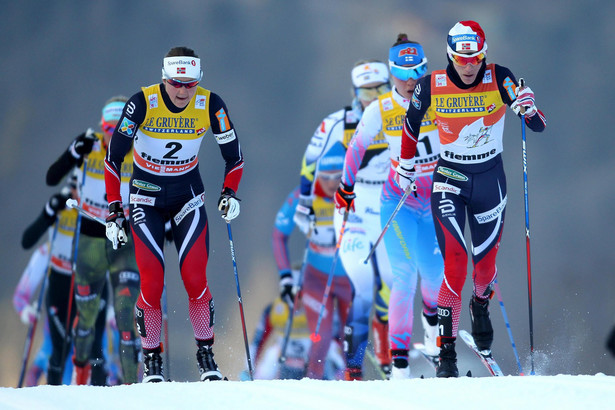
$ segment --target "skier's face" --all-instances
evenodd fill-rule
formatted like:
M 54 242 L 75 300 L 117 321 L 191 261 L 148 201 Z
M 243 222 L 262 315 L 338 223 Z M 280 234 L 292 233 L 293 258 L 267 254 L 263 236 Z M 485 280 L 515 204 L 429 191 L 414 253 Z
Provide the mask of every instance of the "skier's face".
M 471 84 L 475 81 L 482 64 L 482 60 L 476 62 L 476 64 L 471 63 L 467 63 L 462 65 L 453 59 L 453 66 L 455 70 L 460 77 L 464 84 Z
M 318 180 L 319 184 L 323 190 L 327 197 L 333 197 L 339 185 L 341 180 L 342 172 L 338 171 L 334 172 L 324 171 L 319 171 L 318 176 Z
M 410 99 L 411 98 L 418 80 L 416 79 L 410 78 L 407 80 L 403 80 L 393 75 L 391 77 L 396 89 L 400 95 L 406 99 Z
M 165 90 L 169 96 L 172 102 L 176 107 L 181 108 L 186 107 L 197 91 L 197 86 L 198 82 L 191 78 L 178 77 L 180 78 L 174 78 L 170 80 L 163 80 L 165 86 Z

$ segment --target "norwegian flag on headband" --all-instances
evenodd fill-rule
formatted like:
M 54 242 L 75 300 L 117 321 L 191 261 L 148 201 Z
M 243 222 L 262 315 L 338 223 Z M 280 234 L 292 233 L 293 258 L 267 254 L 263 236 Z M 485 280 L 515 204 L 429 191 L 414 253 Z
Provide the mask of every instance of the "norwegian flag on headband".
M 184 67 L 177 67 L 177 74 L 185 74 L 186 72 L 186 68 Z

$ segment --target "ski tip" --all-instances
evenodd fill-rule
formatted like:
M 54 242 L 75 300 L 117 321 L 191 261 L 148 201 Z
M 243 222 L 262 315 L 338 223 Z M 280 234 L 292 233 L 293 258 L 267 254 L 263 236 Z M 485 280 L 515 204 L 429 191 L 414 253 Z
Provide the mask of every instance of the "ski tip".
M 466 372 L 466 377 L 472 377 L 472 375 L 471 370 L 468 370 L 467 374 Z
M 320 334 L 314 333 L 313 332 L 310 336 L 311 341 L 315 343 L 319 342 L 321 339 L 321 338 Z

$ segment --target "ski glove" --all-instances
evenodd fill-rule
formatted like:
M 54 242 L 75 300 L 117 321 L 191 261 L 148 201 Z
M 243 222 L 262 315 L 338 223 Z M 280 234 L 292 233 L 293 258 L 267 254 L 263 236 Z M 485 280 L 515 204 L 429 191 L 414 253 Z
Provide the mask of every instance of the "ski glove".
M 517 96 L 515 100 L 510 106 L 517 115 L 524 114 L 526 118 L 529 118 L 536 114 L 537 110 L 535 104 L 535 100 L 533 91 L 528 87 L 518 87 L 516 91 L 517 91 Z
M 92 128 L 88 128 L 88 130 L 77 137 L 72 143 L 69 148 L 70 151 L 73 157 L 77 159 L 81 159 L 84 156 L 92 151 L 94 144 L 98 139 L 94 133 L 94 131 Z
M 280 292 L 280 296 L 283 302 L 290 306 L 293 306 L 294 300 L 293 279 L 291 273 L 285 271 L 280 277 L 279 286 Z
M 338 188 L 334 196 L 335 204 L 336 209 L 344 209 L 349 212 L 351 211 L 355 212 L 354 201 L 357 195 L 353 192 L 354 188 L 354 185 L 348 186 L 342 182 Z
M 310 236 L 312 232 L 316 230 L 315 226 L 316 224 L 315 214 L 314 210 L 312 206 L 312 198 L 308 196 L 300 195 L 298 204 L 296 208 L 293 216 L 293 220 L 296 225 L 306 236 Z
M 109 215 L 106 219 L 106 236 L 111 241 L 114 251 L 126 244 L 128 240 L 127 232 L 128 228 L 128 222 L 125 217 L 123 211 L 122 206 L 120 202 L 114 202 L 109 205 Z
M 53 195 L 46 204 L 45 209 L 46 214 L 50 217 L 55 217 L 58 213 L 66 208 L 66 201 L 72 196 L 68 187 L 64 187 L 61 192 Z
M 234 219 L 238 216 L 240 212 L 240 208 L 239 199 L 235 197 L 235 193 L 232 189 L 228 188 L 224 188 L 218 202 L 218 210 L 222 212 L 222 217 L 227 223 Z
M 24 325 L 28 326 L 34 323 L 38 316 L 37 307 L 37 301 L 32 304 L 26 304 L 23 308 L 20 313 L 20 319 Z
M 398 166 L 396 168 L 395 181 L 400 188 L 405 192 L 409 189 L 412 191 L 416 191 L 417 187 L 415 183 L 415 177 L 414 158 L 410 159 L 406 159 L 400 158 Z

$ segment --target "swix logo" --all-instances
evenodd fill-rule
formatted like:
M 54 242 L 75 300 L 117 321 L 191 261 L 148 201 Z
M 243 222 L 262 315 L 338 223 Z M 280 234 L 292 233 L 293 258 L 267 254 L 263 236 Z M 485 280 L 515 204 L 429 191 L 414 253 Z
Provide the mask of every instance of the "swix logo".
M 77 291 L 78 295 L 85 296 L 90 294 L 90 286 L 88 285 L 77 285 Z
M 407 47 L 407 48 L 400 50 L 398 56 L 400 57 L 406 55 L 418 55 L 418 53 L 416 47 Z

